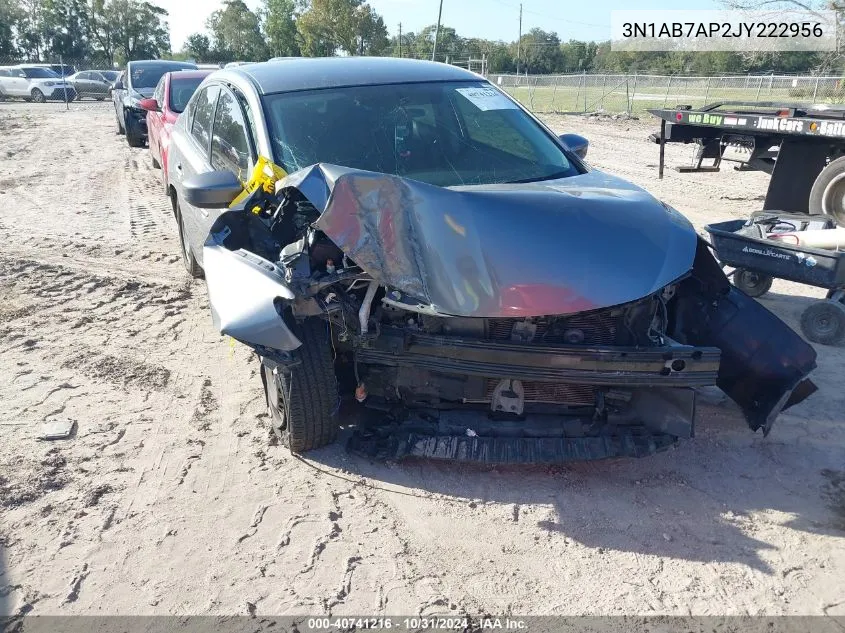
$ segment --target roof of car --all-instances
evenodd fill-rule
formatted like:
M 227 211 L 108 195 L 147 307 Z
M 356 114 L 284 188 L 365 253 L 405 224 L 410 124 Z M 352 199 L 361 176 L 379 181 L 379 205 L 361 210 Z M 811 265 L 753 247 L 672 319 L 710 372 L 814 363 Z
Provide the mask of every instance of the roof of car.
M 261 94 L 355 85 L 372 85 L 410 83 L 436 81 L 478 81 L 480 76 L 463 69 L 442 63 L 417 60 L 380 57 L 332 57 L 328 58 L 296 58 L 243 65 L 222 72 L 242 75 L 249 78 Z
M 134 67 L 152 66 L 157 67 L 168 66 L 173 68 L 196 69 L 196 64 L 190 62 L 186 62 L 171 60 L 134 60 L 127 63 Z
M 201 69 L 197 70 L 188 69 L 184 70 L 171 71 L 170 75 L 171 79 L 192 79 L 203 78 L 216 71 L 212 69 Z

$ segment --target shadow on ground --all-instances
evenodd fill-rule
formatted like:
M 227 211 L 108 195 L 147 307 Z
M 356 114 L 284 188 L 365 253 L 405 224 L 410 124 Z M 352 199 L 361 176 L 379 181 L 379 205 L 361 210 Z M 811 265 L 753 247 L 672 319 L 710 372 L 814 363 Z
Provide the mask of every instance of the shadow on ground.
M 764 552 L 778 548 L 778 530 L 788 529 L 817 534 L 845 536 L 841 506 L 845 504 L 845 477 L 842 461 L 843 434 L 840 423 L 809 420 L 792 415 L 783 415 L 768 438 L 750 432 L 734 404 L 728 403 L 700 406 L 697 438 L 680 442 L 677 448 L 643 459 L 618 459 L 553 467 L 482 466 L 417 460 L 395 464 L 374 462 L 347 454 L 341 444 L 307 454 L 307 463 L 317 469 L 323 465 L 344 470 L 344 475 L 323 471 L 334 476 L 367 478 L 365 485 L 452 503 L 510 505 L 517 521 L 522 506 L 551 506 L 550 518 L 534 522 L 543 530 L 563 535 L 585 546 L 694 561 L 739 563 L 768 574 L 773 574 Z

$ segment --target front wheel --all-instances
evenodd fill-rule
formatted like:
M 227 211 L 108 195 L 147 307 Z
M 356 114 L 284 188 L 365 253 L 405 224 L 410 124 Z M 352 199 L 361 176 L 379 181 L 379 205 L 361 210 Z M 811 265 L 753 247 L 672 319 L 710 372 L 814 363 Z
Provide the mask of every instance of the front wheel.
M 194 278 L 201 278 L 204 272 L 197 262 L 194 256 L 187 236 L 180 205 L 177 198 L 175 202 L 175 209 L 183 261 L 186 271 Z
M 733 275 L 733 282 L 735 286 L 751 297 L 760 297 L 770 290 L 774 279 L 770 276 L 766 275 L 742 268 L 737 268 Z
M 40 103 L 46 103 L 46 98 L 42 91 L 36 88 L 31 91 L 31 98 L 33 102 Z
M 126 120 L 125 129 L 127 142 L 130 147 L 137 148 L 145 146 L 143 137 L 138 129 L 138 124 L 132 121 L 129 117 L 125 115 L 125 122 Z
M 286 369 L 265 358 L 262 359 L 262 375 L 268 407 L 274 431 L 293 453 L 299 453 L 329 445 L 336 439 L 338 428 L 337 408 L 338 395 L 329 330 L 326 321 L 312 316 L 293 330 L 303 344 L 293 353 L 300 363 Z

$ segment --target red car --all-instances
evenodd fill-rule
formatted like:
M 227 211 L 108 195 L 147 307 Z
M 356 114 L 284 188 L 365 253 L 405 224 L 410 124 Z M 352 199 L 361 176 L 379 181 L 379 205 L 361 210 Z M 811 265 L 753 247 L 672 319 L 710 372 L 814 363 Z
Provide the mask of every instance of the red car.
M 162 180 L 166 192 L 168 188 L 167 175 L 167 161 L 171 130 L 179 115 L 184 109 L 188 101 L 205 77 L 214 70 L 186 70 L 165 73 L 159 81 L 152 98 L 144 99 L 140 102 L 141 107 L 147 111 L 146 119 L 147 123 L 149 150 L 154 168 L 161 168 Z

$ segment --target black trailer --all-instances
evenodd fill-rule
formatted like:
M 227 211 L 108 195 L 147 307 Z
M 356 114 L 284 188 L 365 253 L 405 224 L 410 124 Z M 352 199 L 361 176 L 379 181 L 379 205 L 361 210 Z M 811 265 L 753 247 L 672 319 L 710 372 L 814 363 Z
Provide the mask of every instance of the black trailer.
M 660 146 L 659 174 L 662 179 L 666 142 L 698 143 L 695 165 L 679 171 L 717 171 L 729 153 L 739 154 L 740 169 L 761 170 L 771 175 L 763 209 L 794 213 L 829 214 L 841 225 L 845 227 L 845 106 L 774 103 L 720 102 L 694 109 L 690 106 L 648 110 L 661 120 L 660 133 L 651 136 Z M 712 159 L 712 165 L 703 165 L 704 159 Z

